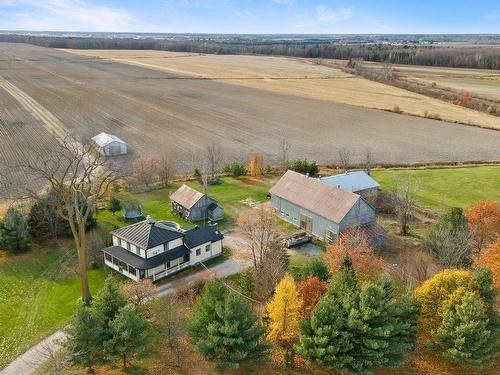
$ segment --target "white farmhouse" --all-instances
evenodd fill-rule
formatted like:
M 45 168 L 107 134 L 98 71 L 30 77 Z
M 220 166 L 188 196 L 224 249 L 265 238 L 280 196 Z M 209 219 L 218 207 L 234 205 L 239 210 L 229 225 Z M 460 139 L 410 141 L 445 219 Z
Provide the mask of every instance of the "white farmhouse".
M 93 137 L 92 136 L 92 141 L 98 151 L 102 154 L 106 156 L 114 156 L 127 154 L 127 144 L 116 136 L 103 132 Z
M 215 225 L 210 225 L 206 227 L 197 227 L 187 230 L 177 229 L 173 227 L 171 222 L 156 221 L 150 218 L 143 221 L 118 229 L 111 232 L 113 242 L 113 246 L 103 249 L 105 265 L 136 281 L 142 279 L 149 278 L 155 281 L 172 274 L 222 254 L 222 244 L 223 236 Z

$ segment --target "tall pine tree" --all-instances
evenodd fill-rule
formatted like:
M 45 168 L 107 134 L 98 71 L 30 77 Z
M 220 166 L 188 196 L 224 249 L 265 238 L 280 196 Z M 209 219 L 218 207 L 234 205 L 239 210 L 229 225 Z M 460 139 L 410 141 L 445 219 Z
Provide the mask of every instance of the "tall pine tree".
M 216 365 L 216 370 L 221 371 L 228 368 L 236 369 L 245 364 L 261 363 L 264 359 L 268 346 L 261 342 L 261 337 L 264 332 L 264 328 L 256 324 L 258 319 L 250 305 L 239 296 L 228 291 L 226 287 L 218 280 L 207 285 L 195 306 L 192 319 L 189 324 L 188 331 L 190 337 L 198 352 Z
M 466 291 L 462 289 L 457 289 L 446 303 L 441 313 L 442 319 L 441 325 L 433 334 L 433 341 L 431 345 L 435 351 L 459 365 L 465 364 L 470 366 L 479 367 L 490 365 L 500 354 L 500 328 L 497 313 L 489 314 L 482 301 L 475 293 Z
M 81 365 L 89 372 L 93 372 L 94 366 L 105 362 L 103 346 L 104 338 L 104 323 L 100 314 L 98 314 L 90 307 L 81 303 L 78 307 L 66 331 L 67 337 L 64 346 L 68 353 L 69 358 L 72 363 Z
M 152 329 L 150 323 L 138 313 L 135 306 L 130 305 L 124 307 L 119 310 L 113 321 L 108 324 L 111 332 L 111 338 L 105 342 L 105 346 L 108 350 L 108 355 L 111 360 L 121 358 L 123 370 L 126 370 L 131 358 L 141 358 L 145 356 L 149 353 L 149 345 L 153 339 Z
M 30 240 L 31 242 L 30 230 L 26 220 L 20 211 L 14 208 L 9 208 L 6 213 L 5 218 L 0 224 L 0 248 L 3 248 L 16 254 L 28 249 Z
M 418 311 L 417 305 L 412 301 L 408 306 L 398 303 L 393 299 L 389 288 L 367 281 L 359 288 L 356 274 L 349 258 L 345 258 L 340 271 L 335 275 L 330 284 L 328 293 L 323 296 L 311 315 L 311 319 L 302 323 L 300 340 L 296 349 L 313 363 L 337 370 L 355 373 L 372 373 L 376 367 L 397 367 L 403 362 L 405 352 L 413 347 L 415 343 L 416 316 Z

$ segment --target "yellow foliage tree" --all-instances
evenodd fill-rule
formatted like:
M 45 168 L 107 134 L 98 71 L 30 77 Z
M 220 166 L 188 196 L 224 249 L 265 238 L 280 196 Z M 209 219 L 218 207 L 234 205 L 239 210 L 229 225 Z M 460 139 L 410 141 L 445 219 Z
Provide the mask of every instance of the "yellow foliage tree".
M 253 154 L 252 154 L 249 161 L 249 165 L 248 172 L 251 177 L 261 177 L 263 173 L 264 168 L 263 163 L 263 159 L 261 155 L 259 154 L 255 153 Z
M 284 360 L 287 367 L 293 367 L 294 363 L 294 351 L 293 347 L 298 339 L 299 333 L 299 322 L 301 318 L 301 310 L 303 302 L 297 291 L 297 287 L 294 280 L 291 276 L 287 275 L 278 284 L 273 297 L 267 306 L 267 311 L 269 318 L 268 331 L 267 336 L 268 340 L 277 344 L 285 350 L 285 356 Z
M 415 289 L 415 297 L 421 304 L 421 308 L 419 322 L 423 332 L 430 332 L 430 329 L 436 329 L 440 323 L 440 318 L 439 313 L 443 305 L 457 289 L 462 288 L 467 291 L 471 291 L 476 292 L 478 288 L 474 275 L 470 271 L 451 269 L 446 269 L 422 283 L 419 287 Z

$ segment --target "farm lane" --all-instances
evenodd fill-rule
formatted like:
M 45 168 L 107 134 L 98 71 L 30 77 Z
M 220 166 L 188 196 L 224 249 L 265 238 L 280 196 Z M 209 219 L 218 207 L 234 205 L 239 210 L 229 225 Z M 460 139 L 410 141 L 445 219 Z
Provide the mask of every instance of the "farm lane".
M 379 162 L 404 163 L 438 161 L 475 161 L 500 159 L 500 132 L 341 104 L 305 98 L 207 80 L 173 79 L 176 75 L 131 65 L 112 62 L 97 58 L 80 56 L 58 50 L 27 45 L 0 43 L 0 75 L 60 120 L 67 132 L 78 140 L 85 141 L 102 131 L 116 134 L 129 144 L 130 155 L 120 159 L 127 166 L 134 157 L 152 155 L 167 150 L 175 154 L 180 162 L 179 170 L 190 171 L 197 163 L 207 144 L 221 145 L 226 159 L 246 159 L 251 152 L 260 152 L 270 165 L 277 161 L 278 148 L 281 138 L 287 138 L 293 146 L 293 157 L 314 159 L 321 163 L 335 162 L 338 148 L 349 147 L 356 162 L 369 147 Z M 24 142 L 31 142 L 28 136 Z M 23 122 L 21 117 L 16 121 Z

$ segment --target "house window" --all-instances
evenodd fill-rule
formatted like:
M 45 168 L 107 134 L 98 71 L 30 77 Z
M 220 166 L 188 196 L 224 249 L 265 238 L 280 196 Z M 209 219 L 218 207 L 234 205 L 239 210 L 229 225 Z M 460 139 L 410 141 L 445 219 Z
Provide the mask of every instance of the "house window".
M 201 249 L 199 248 L 200 249 L 196 249 L 196 256 L 202 255 L 201 254 Z
M 133 275 L 135 276 L 137 275 L 136 273 L 136 269 L 133 267 L 129 265 L 128 268 L 128 272 Z
M 107 253 L 105 253 L 105 259 L 110 262 L 112 262 L 112 256 Z
M 152 256 L 158 255 L 160 252 L 161 254 L 161 250 L 159 249 L 154 249 L 152 252 Z
M 211 249 L 211 244 L 209 244 L 205 246 L 206 253 L 207 251 L 208 253 Z
M 136 247 L 136 254 L 140 256 L 140 248 Z
M 112 261 L 114 265 L 118 266 L 119 264 L 119 260 L 118 259 L 113 257 L 113 260 Z

